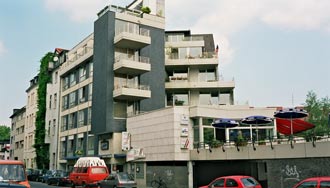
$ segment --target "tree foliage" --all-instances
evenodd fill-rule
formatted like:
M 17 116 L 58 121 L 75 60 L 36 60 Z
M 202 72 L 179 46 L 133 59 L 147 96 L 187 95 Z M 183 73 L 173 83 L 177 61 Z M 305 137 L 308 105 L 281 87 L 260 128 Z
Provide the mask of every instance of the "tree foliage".
M 0 125 L 0 139 L 1 141 L 5 140 L 9 140 L 10 138 L 10 128 L 4 125 Z
M 305 133 L 306 137 L 307 135 L 322 136 L 328 132 L 329 130 L 329 124 L 330 102 L 330 98 L 327 96 L 323 98 L 319 99 L 314 91 L 309 91 L 306 98 L 305 104 L 305 108 L 309 115 L 307 118 L 307 121 L 315 125 L 315 129 L 307 131 Z
M 46 130 L 45 129 L 46 124 L 45 120 L 46 116 L 46 99 L 47 84 L 50 80 L 50 76 L 48 70 L 48 65 L 51 60 L 53 56 L 53 54 L 49 52 L 41 59 L 40 63 L 40 69 L 38 77 L 38 110 L 36 116 L 36 121 L 35 142 L 34 146 L 36 149 L 36 158 L 37 166 L 40 170 L 41 169 L 49 168 L 49 145 L 45 143 Z

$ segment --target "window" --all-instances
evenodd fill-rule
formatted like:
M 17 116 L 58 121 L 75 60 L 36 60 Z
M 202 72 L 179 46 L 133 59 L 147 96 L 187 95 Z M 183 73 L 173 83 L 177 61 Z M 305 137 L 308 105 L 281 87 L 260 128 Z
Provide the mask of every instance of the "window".
M 54 82 L 56 85 L 58 77 L 58 72 L 56 70 L 54 78 Z
M 321 181 L 320 184 L 320 188 L 330 188 L 330 181 Z
M 89 65 L 89 77 L 92 77 L 93 75 L 93 62 L 90 62 Z
M 68 109 L 68 95 L 64 96 L 62 102 L 63 100 L 62 109 L 64 110 Z
M 214 128 L 205 128 L 204 126 L 204 142 L 205 144 L 209 144 L 214 140 L 215 136 L 214 132 Z
M 218 180 L 216 180 L 213 184 L 212 182 L 212 187 L 224 187 L 224 179 L 220 179 Z
M 76 114 L 74 113 L 72 113 L 68 115 L 68 128 L 69 130 L 75 127 L 76 127 L 75 124 L 76 119 L 74 118 L 76 118 Z
M 69 99 L 70 103 L 70 107 L 72 107 L 76 105 L 76 93 L 74 92 L 70 93 L 69 95 L 70 101 Z
M 67 124 L 68 124 L 67 120 L 67 116 L 63 116 L 62 118 L 62 122 L 61 131 L 63 131 L 67 130 Z
M 88 155 L 93 155 L 94 153 L 94 136 L 92 135 L 88 135 L 88 131 L 87 133 L 88 139 Z
M 203 82 L 214 81 L 216 80 L 216 74 L 215 70 L 200 70 L 199 75 L 199 81 Z
M 92 167 L 91 172 L 93 174 L 102 174 L 106 173 L 106 169 L 101 167 Z
M 86 79 L 86 68 L 85 67 L 81 67 L 79 70 L 79 80 L 80 82 Z
M 257 181 L 252 178 L 242 178 L 241 180 L 245 187 L 246 186 L 254 186 L 259 184 Z
M 48 126 L 47 134 L 50 135 L 51 125 L 51 121 L 49 121 Z
M 53 123 L 52 136 L 54 136 L 56 128 L 56 119 L 53 119 Z
M 49 100 L 49 109 L 51 109 L 52 99 L 52 95 L 50 95 Z
M 64 76 L 63 85 L 63 90 L 65 90 L 69 88 L 69 78 L 67 75 L 65 78 Z
M 84 125 L 84 121 L 85 117 L 84 119 L 85 115 L 84 117 L 85 113 L 84 115 L 84 110 L 82 110 L 78 112 L 78 126 L 80 127 Z
M 238 187 L 238 183 L 233 179 L 227 179 L 226 182 L 226 187 Z
M 79 88 L 78 93 L 79 104 L 80 103 L 84 103 L 86 100 L 86 92 L 87 86 L 83 86 L 85 87 Z
M 70 87 L 74 86 L 76 83 L 76 74 L 75 73 L 71 73 L 70 76 Z
M 56 109 L 57 103 L 57 94 L 55 92 L 54 97 L 54 109 Z
M 317 181 L 307 181 L 302 183 L 296 188 L 316 188 L 317 186 Z

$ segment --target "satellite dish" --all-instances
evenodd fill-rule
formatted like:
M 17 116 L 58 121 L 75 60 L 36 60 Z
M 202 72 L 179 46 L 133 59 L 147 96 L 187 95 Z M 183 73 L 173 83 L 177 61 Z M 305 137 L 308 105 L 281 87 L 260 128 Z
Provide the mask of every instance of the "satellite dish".
M 53 56 L 53 61 L 56 61 L 54 62 L 58 61 L 59 58 L 56 56 L 54 58 Z

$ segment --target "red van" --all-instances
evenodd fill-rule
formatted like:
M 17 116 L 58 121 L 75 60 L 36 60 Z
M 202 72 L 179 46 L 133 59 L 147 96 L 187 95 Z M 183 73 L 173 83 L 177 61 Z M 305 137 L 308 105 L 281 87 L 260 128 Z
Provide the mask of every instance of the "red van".
M 105 179 L 109 174 L 108 168 L 107 167 L 103 159 L 101 159 L 98 157 L 80 157 L 75 164 L 74 167 L 73 171 L 70 173 L 69 177 L 71 184 L 71 188 L 75 188 L 75 186 L 83 186 L 83 187 L 88 185 L 95 184 L 99 181 Z
M 18 185 L 25 186 L 26 188 L 30 188 L 30 185 L 28 180 L 27 177 L 24 165 L 22 161 L 12 160 L 0 160 L 0 181 L 2 185 L 0 187 L 15 187 L 16 184 L 18 188 Z

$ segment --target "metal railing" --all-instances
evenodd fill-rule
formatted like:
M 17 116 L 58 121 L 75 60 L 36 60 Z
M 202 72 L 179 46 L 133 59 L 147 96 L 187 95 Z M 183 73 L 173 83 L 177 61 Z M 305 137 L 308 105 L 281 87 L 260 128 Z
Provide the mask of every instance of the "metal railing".
M 128 54 L 122 54 L 118 56 L 115 59 L 116 62 L 120 62 L 119 61 L 124 59 L 125 60 L 129 60 L 137 62 L 150 64 L 150 59 L 149 57 L 139 56 L 132 55 Z
M 320 135 L 309 134 L 305 135 L 305 137 L 294 136 L 288 135 L 290 136 L 283 136 L 283 135 L 279 138 L 271 136 L 266 138 L 265 140 L 246 139 L 240 140 L 242 141 L 234 140 L 230 140 L 229 142 L 221 141 L 198 142 L 194 142 L 193 147 L 198 150 L 197 151 L 199 154 L 199 150 L 203 149 L 208 150 L 212 153 L 212 149 L 219 148 L 220 148 L 225 152 L 226 149 L 236 147 L 237 151 L 240 151 L 240 147 L 251 147 L 251 145 L 255 151 L 259 145 L 265 145 L 271 147 L 271 149 L 274 149 L 274 145 L 289 145 L 292 149 L 294 148 L 294 144 L 299 143 L 312 143 L 313 147 L 316 147 L 317 143 L 320 142 L 330 142 L 330 131 L 325 131 L 322 136 Z

